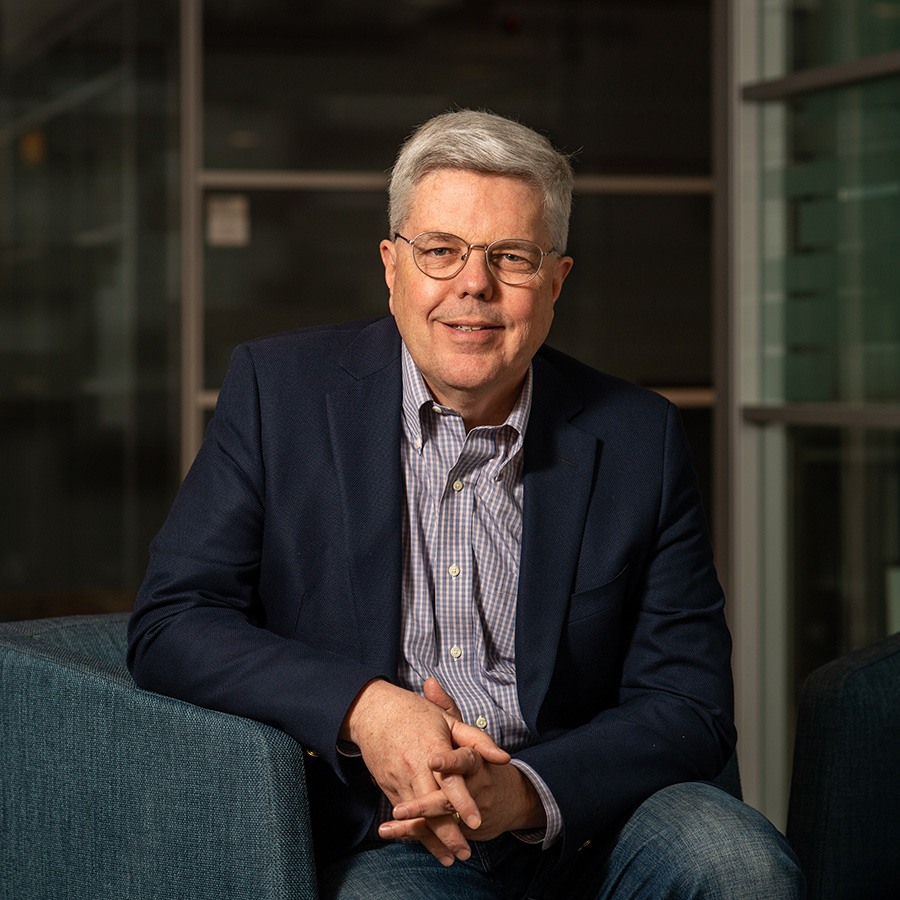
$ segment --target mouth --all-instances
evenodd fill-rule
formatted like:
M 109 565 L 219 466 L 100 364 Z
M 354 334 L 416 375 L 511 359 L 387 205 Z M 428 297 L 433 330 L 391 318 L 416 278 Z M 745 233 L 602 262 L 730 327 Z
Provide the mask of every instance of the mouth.
M 487 324 L 470 324 L 446 322 L 445 325 L 449 328 L 456 331 L 464 333 L 470 333 L 493 330 L 499 327 L 499 326 Z

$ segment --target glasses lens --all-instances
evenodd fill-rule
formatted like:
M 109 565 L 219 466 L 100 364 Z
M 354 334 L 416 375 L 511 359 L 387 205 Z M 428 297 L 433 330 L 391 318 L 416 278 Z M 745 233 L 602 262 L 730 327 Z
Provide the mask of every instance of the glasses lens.
M 518 284 L 526 282 L 535 276 L 540 269 L 543 258 L 543 252 L 538 244 L 525 240 L 503 240 L 491 244 L 488 249 L 490 266 L 498 278 L 510 284 Z
M 460 238 L 450 234 L 435 232 L 427 232 L 417 236 L 412 245 L 416 264 L 426 274 L 439 278 L 450 278 L 463 267 L 468 245 Z

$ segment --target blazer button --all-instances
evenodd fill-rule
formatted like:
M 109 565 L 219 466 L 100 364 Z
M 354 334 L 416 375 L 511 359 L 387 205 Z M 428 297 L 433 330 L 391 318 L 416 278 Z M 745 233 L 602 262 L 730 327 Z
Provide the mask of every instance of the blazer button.
M 578 853 L 579 852 L 587 847 L 592 843 L 591 839 L 587 839 L 578 849 Z
M 313 750 L 309 748 L 306 748 L 305 751 L 310 757 L 318 758 L 318 754 Z

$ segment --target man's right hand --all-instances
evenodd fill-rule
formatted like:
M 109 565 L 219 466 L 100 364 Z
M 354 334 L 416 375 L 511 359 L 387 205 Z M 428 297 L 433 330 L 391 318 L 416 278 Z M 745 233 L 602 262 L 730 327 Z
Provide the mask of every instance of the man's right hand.
M 502 765 L 509 762 L 509 754 L 499 748 L 488 734 L 462 722 L 454 710 L 444 709 L 427 699 L 382 680 L 375 680 L 367 684 L 357 696 L 344 721 L 340 736 L 358 746 L 368 770 L 394 806 L 401 802 L 432 793 L 437 789 L 443 790 L 451 806 L 471 829 L 476 829 L 481 824 L 481 816 L 463 778 L 454 778 L 440 785 L 428 763 L 437 755 L 460 748 L 471 748 L 487 762 Z M 459 826 L 450 814 L 428 819 L 429 831 L 419 839 L 443 865 L 451 865 L 455 859 L 468 859 L 471 850 Z

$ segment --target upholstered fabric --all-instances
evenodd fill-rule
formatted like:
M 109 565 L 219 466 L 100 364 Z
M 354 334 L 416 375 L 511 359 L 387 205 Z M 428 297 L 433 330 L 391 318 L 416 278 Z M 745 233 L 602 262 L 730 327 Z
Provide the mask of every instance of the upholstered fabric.
M 0 624 L 0 896 L 5 900 L 177 900 L 268 900 L 314 900 L 316 893 L 301 747 L 282 732 L 257 722 L 210 711 L 136 688 L 124 665 L 127 615 L 104 615 Z
M 900 896 L 900 688 L 900 633 L 871 646 L 830 663 L 813 673 L 804 686 L 799 711 L 787 833 L 800 858 L 808 879 L 810 900 L 886 900 Z

